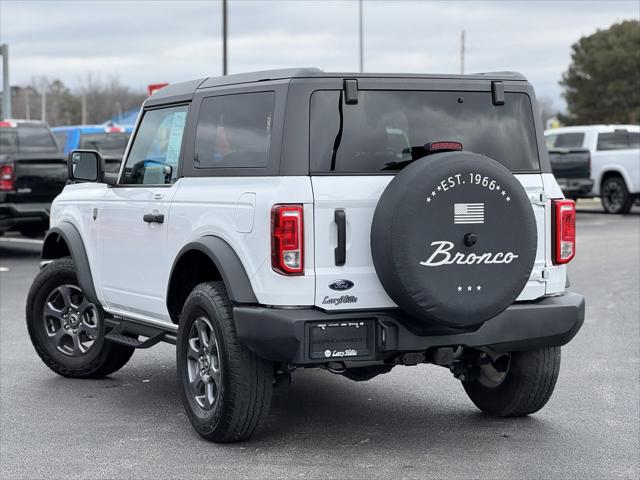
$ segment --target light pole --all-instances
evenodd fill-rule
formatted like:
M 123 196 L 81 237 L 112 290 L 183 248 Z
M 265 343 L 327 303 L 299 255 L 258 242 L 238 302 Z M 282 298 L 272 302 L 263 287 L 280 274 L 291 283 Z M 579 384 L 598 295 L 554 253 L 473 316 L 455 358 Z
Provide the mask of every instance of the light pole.
M 222 36 L 223 64 L 222 69 L 223 75 L 228 75 L 227 50 L 227 29 L 228 25 L 227 18 L 227 0 L 222 0 Z
M 363 0 L 359 0 L 359 71 L 362 73 L 364 70 L 363 47 Z
M 465 67 L 464 69 L 465 57 L 466 46 L 465 43 L 465 30 L 462 30 L 461 34 L 460 53 L 460 74 L 463 75 L 464 73 Z
M 2 83 L 3 87 L 2 104 L 2 114 L 4 118 L 11 118 L 11 91 L 9 77 L 9 49 L 7 44 L 2 44 L 0 47 L 0 53 L 2 56 Z

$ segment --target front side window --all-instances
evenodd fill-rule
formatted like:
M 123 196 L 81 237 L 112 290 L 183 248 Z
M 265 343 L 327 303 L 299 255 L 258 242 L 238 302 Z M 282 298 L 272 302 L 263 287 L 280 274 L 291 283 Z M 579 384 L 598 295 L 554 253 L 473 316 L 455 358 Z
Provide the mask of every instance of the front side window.
M 505 93 L 505 105 L 494 106 L 490 92 L 409 91 L 383 91 L 363 90 L 359 92 L 357 104 L 345 104 L 341 91 L 315 91 L 311 98 L 310 135 L 310 168 L 315 173 L 336 172 L 354 173 L 397 172 L 408 163 L 427 155 L 425 144 L 441 141 L 462 142 L 464 150 L 484 155 L 494 159 L 513 171 L 540 171 L 532 106 L 529 97 L 523 93 Z
M 121 184 L 140 184 L 157 185 L 173 183 L 176 179 L 188 107 L 185 105 L 146 111 L 140 124 L 124 168 Z
M 227 95 L 205 98 L 202 103 L 196 132 L 194 168 L 198 169 L 221 168 L 259 168 L 268 165 L 275 100 L 275 92 L 250 93 Z

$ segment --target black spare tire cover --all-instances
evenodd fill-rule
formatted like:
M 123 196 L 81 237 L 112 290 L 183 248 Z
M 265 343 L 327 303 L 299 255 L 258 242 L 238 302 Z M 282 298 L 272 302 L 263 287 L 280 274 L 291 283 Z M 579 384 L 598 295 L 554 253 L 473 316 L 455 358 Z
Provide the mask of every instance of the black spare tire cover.
M 468 152 L 450 152 L 435 154 L 416 161 L 404 168 L 390 183 L 382 194 L 374 214 L 371 233 L 371 248 L 375 270 L 384 289 L 399 307 L 415 318 L 429 323 L 461 328 L 480 324 L 506 309 L 519 295 L 529 279 L 535 260 L 537 245 L 537 227 L 531 203 L 523 187 L 508 169 L 492 159 Z

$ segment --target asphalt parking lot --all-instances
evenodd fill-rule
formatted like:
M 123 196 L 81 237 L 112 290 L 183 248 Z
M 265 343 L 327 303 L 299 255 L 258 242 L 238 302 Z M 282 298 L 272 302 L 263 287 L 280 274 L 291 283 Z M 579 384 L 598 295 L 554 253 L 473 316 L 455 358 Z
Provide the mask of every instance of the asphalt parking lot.
M 596 202 L 579 203 L 577 257 L 569 267 L 572 289 L 587 296 L 586 322 L 574 341 L 563 349 L 562 368 L 554 395 L 543 411 L 524 419 L 495 419 L 482 415 L 467 398 L 461 386 L 448 371 L 434 366 L 400 367 L 367 383 L 358 383 L 320 370 L 296 372 L 291 386 L 276 389 L 270 416 L 261 434 L 245 444 L 217 445 L 199 439 L 185 417 L 176 386 L 173 346 L 162 345 L 136 353 L 128 365 L 106 380 L 71 380 L 56 376 L 41 363 L 29 341 L 23 317 L 26 292 L 38 268 L 40 243 L 15 237 L 0 237 L 0 478 L 162 478 L 221 477 L 440 478 L 639 478 L 640 434 L 640 208 L 625 216 L 604 215 Z

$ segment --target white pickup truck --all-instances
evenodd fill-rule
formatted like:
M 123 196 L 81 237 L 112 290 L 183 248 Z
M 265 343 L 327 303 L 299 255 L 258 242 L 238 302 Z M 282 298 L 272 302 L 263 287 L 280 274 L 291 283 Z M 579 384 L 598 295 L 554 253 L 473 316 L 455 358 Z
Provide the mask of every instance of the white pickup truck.
M 590 192 L 581 196 L 589 198 L 599 196 L 606 213 L 628 213 L 634 202 L 640 201 L 640 125 L 594 125 L 592 126 L 576 126 L 559 128 L 545 131 L 545 139 L 548 148 L 559 149 L 584 148 L 589 150 L 591 154 L 591 177 L 594 186 Z

